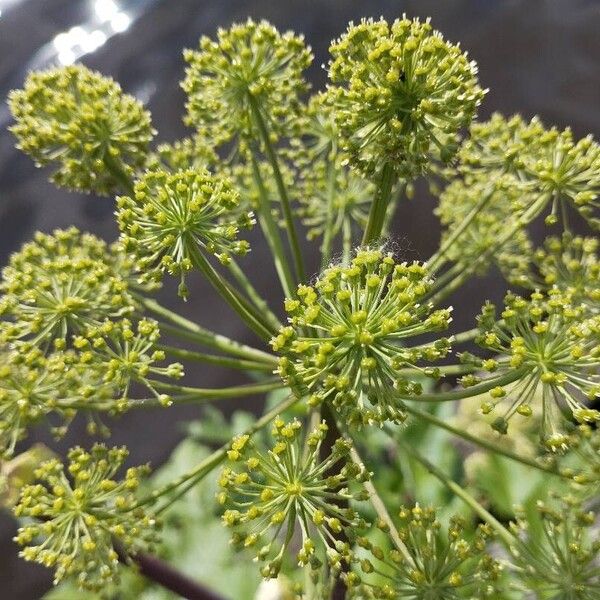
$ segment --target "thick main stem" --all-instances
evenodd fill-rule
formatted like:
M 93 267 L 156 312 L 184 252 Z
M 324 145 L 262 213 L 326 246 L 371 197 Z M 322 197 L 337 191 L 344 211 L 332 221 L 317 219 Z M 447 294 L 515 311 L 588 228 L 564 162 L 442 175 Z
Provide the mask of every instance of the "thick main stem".
M 367 245 L 376 241 L 380 237 L 384 224 L 388 206 L 391 198 L 391 193 L 396 180 L 394 169 L 391 163 L 387 163 L 383 166 L 380 178 L 378 188 L 372 205 L 370 211 L 367 224 L 363 235 L 362 244 Z
M 296 230 L 287 189 L 283 179 L 276 154 L 271 141 L 267 126 L 256 100 L 252 95 L 248 95 L 248 99 L 257 128 L 266 153 L 267 158 L 273 170 L 273 174 L 280 198 L 290 247 L 294 261 L 295 268 L 298 281 L 305 281 L 305 272 L 303 259 Z

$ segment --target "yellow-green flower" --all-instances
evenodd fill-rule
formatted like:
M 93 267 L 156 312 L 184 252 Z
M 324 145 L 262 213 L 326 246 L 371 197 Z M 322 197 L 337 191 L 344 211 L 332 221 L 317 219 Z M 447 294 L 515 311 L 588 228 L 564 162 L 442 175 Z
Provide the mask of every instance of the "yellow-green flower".
M 148 472 L 148 467 L 132 467 L 127 469 L 124 479 L 115 479 L 128 454 L 125 448 L 107 448 L 103 445 L 96 445 L 88 452 L 79 447 L 69 450 L 67 467 L 55 459 L 43 463 L 35 474 L 40 483 L 24 486 L 19 501 L 14 510 L 16 516 L 29 518 L 18 531 L 15 541 L 24 547 L 20 554 L 25 560 L 37 562 L 55 570 L 55 584 L 65 578 L 75 578 L 79 589 L 99 591 L 106 585 L 118 581 L 118 557 L 114 547 L 116 539 L 126 551 L 134 551 L 152 546 L 157 540 L 157 521 L 137 506 L 135 494 L 142 476 Z
M 105 195 L 125 190 L 126 180 L 144 165 L 149 145 L 154 133 L 149 114 L 138 100 L 124 93 L 116 82 L 81 65 L 73 65 L 29 74 L 23 89 L 10 92 L 9 105 L 17 123 L 10 128 L 19 141 L 18 147 L 33 158 L 38 166 L 51 165 L 56 168 L 51 179 L 58 185 L 83 191 L 92 191 Z
M 329 76 L 332 84 L 327 91 L 341 135 L 341 143 L 353 165 L 369 176 L 376 174 L 387 163 L 399 176 L 410 178 L 427 171 L 432 160 L 448 161 L 456 151 L 459 131 L 469 125 L 484 94 L 478 83 L 476 66 L 458 46 L 445 41 L 440 33 L 434 30 L 428 22 L 403 18 L 390 23 L 363 19 L 359 24 L 350 24 L 346 33 L 331 44 L 330 51 Z

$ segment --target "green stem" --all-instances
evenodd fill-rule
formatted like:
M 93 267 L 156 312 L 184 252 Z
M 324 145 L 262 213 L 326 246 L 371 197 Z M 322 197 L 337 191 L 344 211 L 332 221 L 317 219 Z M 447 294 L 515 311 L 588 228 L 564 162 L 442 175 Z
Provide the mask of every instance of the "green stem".
M 533 459 L 522 456 L 482 438 L 479 438 L 467 432 L 454 427 L 430 413 L 411 406 L 408 403 L 404 405 L 407 412 L 417 417 L 449 432 L 471 443 L 530 467 L 537 469 L 556 476 L 561 476 L 558 471 L 543 466 Z
M 481 518 L 496 530 L 498 534 L 508 546 L 513 546 L 516 541 L 516 539 L 509 530 L 505 527 L 471 495 L 462 487 L 446 476 L 447 475 L 419 453 L 414 447 L 400 439 L 395 440 L 400 446 L 443 484 L 466 504 Z
M 363 235 L 362 244 L 367 245 L 378 240 L 380 236 L 384 224 L 388 206 L 391 198 L 391 194 L 396 178 L 392 164 L 387 162 L 382 169 L 379 183 L 375 197 L 369 213 L 368 221 Z
M 264 340 L 269 340 L 275 332 L 259 313 L 251 312 L 229 285 L 214 269 L 200 251 L 192 253 L 192 261 L 195 267 L 199 269 L 222 297 L 238 314 L 248 327 Z
M 249 299 L 264 317 L 271 327 L 277 331 L 283 326 L 275 314 L 271 310 L 266 302 L 257 291 L 235 260 L 231 259 L 227 266 L 229 270 Z
M 179 393 L 181 398 L 189 396 L 190 400 L 199 399 L 215 399 L 240 397 L 269 392 L 284 387 L 284 385 L 281 379 L 269 379 L 271 380 L 261 382 L 236 386 L 221 388 L 199 388 L 184 386 L 180 386 L 159 381 L 152 382 L 155 388 L 169 392 L 175 392 Z
M 126 172 L 115 158 L 107 152 L 103 155 L 103 162 L 106 168 L 122 187 L 122 192 L 131 196 L 134 196 L 134 185 L 131 177 Z
M 327 211 L 325 227 L 321 247 L 321 269 L 325 268 L 331 259 L 332 249 L 333 234 L 332 230 L 334 210 L 334 203 L 336 188 L 336 168 L 334 162 L 329 161 L 327 168 Z
M 303 259 L 297 235 L 289 198 L 286 187 L 280 169 L 278 160 L 270 138 L 266 123 L 255 98 L 249 94 L 248 99 L 259 134 L 264 147 L 267 158 L 272 168 L 275 181 L 280 197 L 289 243 L 293 258 L 297 277 L 299 281 L 305 281 L 305 273 Z
M 276 270 L 285 296 L 290 298 L 296 286 L 288 261 L 281 237 L 279 233 L 279 229 L 272 215 L 271 206 L 267 191 L 256 158 L 252 155 L 252 162 L 253 176 L 259 192 L 259 222 L 264 235 L 271 250 Z
M 229 441 L 219 448 L 206 458 L 190 471 L 174 481 L 159 489 L 154 491 L 149 495 L 139 501 L 136 506 L 140 506 L 154 502 L 159 498 L 176 490 L 178 490 L 176 494 L 168 499 L 154 514 L 160 514 L 191 489 L 226 458 L 227 452 L 231 446 L 231 442 Z M 272 409 L 266 413 L 244 432 L 245 435 L 252 435 L 264 427 L 280 414 L 295 404 L 299 399 L 292 394 Z
M 477 366 L 466 364 L 458 364 L 456 365 L 447 365 L 436 367 L 440 374 L 446 376 L 461 375 L 467 373 L 471 373 L 477 369 Z M 422 374 L 423 369 L 415 368 L 403 368 L 396 371 L 396 376 L 407 376 L 414 375 L 418 376 Z
M 224 367 L 248 371 L 261 371 L 272 372 L 277 364 L 276 359 L 270 364 L 263 362 L 254 361 L 208 354 L 161 344 L 156 347 L 162 350 L 170 357 L 196 362 L 218 365 Z
M 352 249 L 352 230 L 351 223 L 349 219 L 345 219 L 343 223 L 343 263 L 348 264 L 350 260 Z
M 492 197 L 496 187 L 492 185 L 489 190 L 485 193 L 479 201 L 461 222 L 459 226 L 455 228 L 451 234 L 446 240 L 435 254 L 427 261 L 427 266 L 430 273 L 433 274 L 443 265 L 446 259 L 446 254 L 452 246 L 489 202 Z
M 452 340 L 454 344 L 460 344 L 465 342 L 472 341 L 480 332 L 479 328 L 475 328 L 468 330 L 452 336 Z
M 495 387 L 506 385 L 515 381 L 521 377 L 526 369 L 518 369 L 510 372 L 501 377 L 494 378 L 466 388 L 461 390 L 453 390 L 446 392 L 437 392 L 429 394 L 422 394 L 418 396 L 405 397 L 399 396 L 402 400 L 408 400 L 416 402 L 436 402 L 455 401 L 470 397 L 475 397 L 488 391 Z
M 169 326 L 166 322 L 161 324 L 161 329 L 179 337 L 193 341 L 207 347 L 219 350 L 234 356 L 238 356 L 254 361 L 272 364 L 276 357 L 266 352 L 240 343 L 220 334 L 208 330 L 178 314 L 173 312 L 159 304 L 156 300 L 142 297 L 138 299 L 146 310 L 173 323 L 178 327 Z

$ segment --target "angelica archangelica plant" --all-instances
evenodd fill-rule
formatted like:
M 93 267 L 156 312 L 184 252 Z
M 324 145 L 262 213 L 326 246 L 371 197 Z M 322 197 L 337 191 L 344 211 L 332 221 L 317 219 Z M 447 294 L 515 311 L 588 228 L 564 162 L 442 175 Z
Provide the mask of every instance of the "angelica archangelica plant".
M 224 469 L 219 480 L 222 491 L 219 495 L 220 503 L 229 506 L 223 516 L 224 524 L 234 529 L 232 541 L 235 545 L 253 549 L 258 560 L 265 563 L 261 570 L 263 577 L 277 577 L 296 532 L 301 535 L 300 549 L 295 556 L 299 566 L 309 566 L 315 579 L 323 564 L 327 563 L 334 572 L 339 572 L 344 562 L 349 564 L 353 560 L 349 544 L 340 539 L 340 533 L 354 538 L 357 530 L 366 528 L 367 524 L 348 502 L 368 499 L 366 492 L 352 490 L 351 486 L 368 478 L 370 473 L 350 459 L 350 443 L 341 437 L 332 444 L 329 455 L 322 457 L 323 444 L 329 428 L 324 421 L 303 437 L 301 424 L 297 419 L 287 423 L 279 418 L 274 421 L 272 434 L 275 442 L 272 448 L 262 452 L 247 434 L 233 440 L 228 456 L 231 466 Z
M 516 413 L 527 418 L 536 410 L 541 410 L 543 440 L 549 448 L 558 448 L 567 443 L 567 437 L 561 425 L 564 418 L 561 411 L 566 410 L 579 422 L 596 422 L 600 420 L 600 412 L 584 405 L 585 398 L 591 401 L 600 396 L 600 375 L 597 367 L 600 354 L 600 321 L 598 316 L 588 316 L 580 306 L 571 303 L 569 296 L 554 288 L 546 294 L 534 292 L 529 299 L 511 294 L 506 295 L 504 309 L 501 314 L 501 320 L 497 320 L 494 306 L 489 304 L 484 307 L 479 318 L 480 335 L 476 340 L 482 347 L 498 353 L 497 357 L 479 362 L 481 366 L 492 373 L 487 380 L 498 384 L 490 390 L 490 399 L 483 402 L 482 411 L 487 414 L 492 411 L 496 402 L 506 395 L 505 383 L 519 382 L 510 388 L 510 405 L 505 414 L 494 421 L 493 428 L 505 434 L 509 419 Z M 542 407 L 532 406 L 540 389 Z M 472 383 L 473 376 L 466 376 L 465 384 Z
M 284 577 L 302 598 L 328 598 L 346 586 L 346 598 L 504 598 L 504 591 L 533 594 L 535 600 L 598 597 L 598 544 L 585 538 L 598 510 L 598 402 L 600 395 L 600 337 L 597 241 L 572 226 L 599 224 L 600 150 L 591 136 L 576 141 L 571 132 L 496 114 L 485 123 L 473 121 L 483 96 L 474 61 L 425 21 L 404 17 L 393 22 L 361 20 L 330 45 L 329 86 L 311 96 L 304 72 L 313 58 L 302 37 L 250 20 L 201 39 L 198 50 L 186 51 L 186 122 L 196 130 L 189 137 L 150 148 L 153 133 L 148 112 L 113 81 L 78 65 L 35 73 L 9 98 L 18 145 L 40 165 L 50 165 L 57 185 L 115 196 L 120 238 L 112 245 L 74 228 L 39 234 L 12 256 L 0 283 L 0 455 L 3 461 L 37 460 L 25 445 L 30 428 L 45 421 L 61 436 L 75 417 L 86 416 L 90 436 L 110 433 L 102 420 L 133 409 L 219 401 L 275 392 L 262 416 L 177 478 L 136 492 L 144 467 L 116 477 L 127 451 L 99 446 L 72 449 L 66 466 L 54 458 L 23 478 L 17 509 L 24 557 L 55 569 L 55 580 L 72 579 L 82 589 L 106 588 L 126 565 L 137 562 L 142 573 L 180 595 L 182 582 L 194 597 L 216 597 L 200 586 L 144 554 L 158 541 L 153 514 L 163 514 L 225 461 L 215 503 L 242 559 L 254 556 L 264 579 Z M 437 211 L 443 230 L 439 249 L 430 258 L 394 253 L 392 215 L 419 175 L 442 189 Z M 166 273 L 179 278 L 179 296 L 187 299 L 189 278 L 202 275 L 256 337 L 251 346 L 168 309 L 152 295 Z M 473 329 L 457 332 L 447 297 L 494 265 L 514 288 L 499 315 L 488 301 Z M 280 288 L 285 321 L 253 284 L 244 232 L 257 221 L 273 263 L 260 262 Z M 471 497 L 465 445 L 475 445 L 479 471 L 505 464 L 531 470 L 532 482 L 515 496 L 503 472 L 482 473 L 500 489 L 501 504 L 480 486 L 481 500 Z M 184 385 L 189 362 L 246 374 L 248 382 L 215 389 Z M 543 508 L 540 522 L 509 507 L 531 487 L 528 504 L 571 492 L 580 502 L 559 514 Z M 558 229 L 537 249 L 527 227 L 539 217 Z M 479 412 L 457 421 L 456 402 L 476 403 L 483 397 Z M 303 251 L 298 225 L 319 245 L 320 257 Z M 19 496 L 13 477 L 7 493 L 0 468 L 0 498 Z M 205 319 L 204 298 L 191 297 L 192 313 Z M 483 349 L 480 358 L 463 350 L 473 340 Z M 512 527 L 505 527 L 493 513 L 500 505 Z M 397 497 L 411 499 L 397 520 Z M 514 432 L 515 414 L 531 418 Z M 453 496 L 466 505 L 456 519 Z M 513 557 L 499 562 L 498 543 Z M 271 445 L 261 431 L 273 423 Z
M 425 267 L 418 263 L 396 263 L 391 255 L 378 250 L 365 249 L 358 252 L 348 266 L 334 266 L 327 268 L 313 286 L 299 285 L 296 298 L 286 300 L 285 307 L 290 317 L 290 325 L 283 327 L 271 343 L 274 350 L 282 354 L 278 369 L 285 382 L 300 395 L 310 395 L 309 403 L 314 406 L 327 401 L 353 423 L 361 425 L 388 420 L 402 421 L 406 417 L 400 397 L 419 396 L 420 385 L 402 371 L 413 369 L 433 377 L 438 376 L 435 368 L 419 366 L 424 362 L 434 362 L 446 356 L 450 350 L 450 340 L 442 337 L 431 343 L 410 343 L 411 339 L 427 333 L 446 330 L 450 322 L 450 309 L 433 310 L 431 305 L 420 301 L 428 290 L 430 284 Z
M 353 587 L 362 582 L 361 590 L 366 598 L 394 600 L 423 600 L 427 599 L 448 600 L 463 598 L 493 598 L 496 591 L 495 586 L 501 569 L 500 564 L 486 552 L 487 541 L 494 533 L 488 525 L 481 525 L 472 539 L 467 539 L 464 534 L 465 522 L 457 517 L 452 518 L 447 531 L 444 535 L 434 509 L 422 507 L 417 504 L 411 508 L 403 507 L 398 512 L 399 520 L 398 533 L 405 549 L 404 553 L 395 548 L 387 552 L 366 538 L 359 538 L 358 545 L 368 551 L 367 557 L 361 560 L 359 568 L 348 576 Z M 384 584 L 369 584 L 370 576 L 378 572 Z
M 80 587 L 90 590 L 99 590 L 117 576 L 118 555 L 114 547 L 116 539 L 129 552 L 152 546 L 156 541 L 157 521 L 136 505 L 135 492 L 148 468 L 135 466 L 127 469 L 124 480 L 114 479 L 128 454 L 124 448 L 109 448 L 96 444 L 89 453 L 77 447 L 69 451 L 67 467 L 55 459 L 42 463 L 36 474 L 40 483 L 24 486 L 14 512 L 17 516 L 32 517 L 42 522 L 22 525 L 15 539 L 23 548 L 21 554 L 25 560 L 38 562 L 46 566 L 56 568 L 55 583 L 70 575 L 76 575 Z
M 80 65 L 74 65 L 43 72 L 35 72 L 30 75 L 23 90 L 13 91 L 8 99 L 17 123 L 11 129 L 19 141 L 19 148 L 31 156 L 39 166 L 57 165 L 52 178 L 57 185 L 79 190 L 109 195 L 119 191 L 132 175 L 142 168 L 154 133 L 149 114 L 135 98 L 123 93 L 118 83 Z

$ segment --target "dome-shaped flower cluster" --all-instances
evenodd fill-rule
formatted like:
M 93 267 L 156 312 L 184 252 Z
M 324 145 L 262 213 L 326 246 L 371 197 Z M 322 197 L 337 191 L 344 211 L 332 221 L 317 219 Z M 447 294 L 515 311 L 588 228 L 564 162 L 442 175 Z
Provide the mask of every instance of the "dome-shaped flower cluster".
M 600 312 L 600 262 L 597 255 L 599 243 L 598 238 L 576 236 L 566 232 L 560 237 L 553 236 L 546 238 L 542 247 L 533 252 L 524 254 L 523 259 L 510 275 L 510 281 L 525 288 L 540 289 L 554 287 L 569 295 L 575 304 L 584 303 L 592 313 Z
M 157 522 L 136 505 L 135 493 L 142 477 L 147 471 L 147 467 L 128 468 L 123 480 L 114 479 L 129 453 L 123 448 L 107 448 L 103 445 L 96 445 L 88 452 L 78 447 L 70 450 L 67 467 L 55 459 L 43 463 L 36 473 L 39 483 L 25 486 L 14 510 L 17 516 L 33 519 L 20 528 L 15 539 L 24 548 L 21 553 L 25 560 L 37 562 L 47 567 L 55 568 L 55 582 L 73 576 L 81 589 L 98 590 L 117 579 L 118 556 L 114 548 L 115 539 L 128 551 L 134 551 L 153 545 L 157 540 Z
M 481 179 L 469 174 L 463 178 L 456 178 L 444 188 L 439 197 L 439 204 L 435 211 L 445 229 L 442 234 L 441 246 L 447 241 L 474 210 L 478 212 L 470 223 L 448 248 L 445 256 L 453 261 L 467 266 L 480 259 L 479 272 L 485 271 L 491 263 L 497 265 L 506 276 L 513 271 L 515 264 L 520 265 L 532 251 L 530 240 L 525 229 L 517 228 L 513 236 L 498 248 L 498 241 L 506 230 L 516 226 L 517 207 L 521 198 L 521 190 L 508 178 L 499 176 L 493 183 L 488 179 Z
M 515 588 L 525 593 L 534 593 L 536 598 L 591 600 L 597 599 L 600 586 L 600 542 L 595 531 L 595 514 L 584 510 L 570 498 L 566 498 L 559 507 L 551 507 L 539 501 L 537 508 L 538 518 L 523 512 L 512 526 L 513 531 L 520 541 L 511 548 L 513 570 L 516 579 L 520 580 L 520 587 L 515 581 Z
M 519 115 L 508 118 L 495 113 L 489 121 L 472 124 L 470 131 L 470 136 L 463 144 L 459 153 L 460 169 L 466 172 L 475 173 L 478 177 L 491 178 L 500 173 L 513 175 L 515 186 L 520 187 L 532 211 L 532 217 L 541 214 L 550 206 L 550 212 L 546 216 L 546 224 L 553 224 L 567 217 L 566 205 L 574 207 L 593 227 L 600 227 L 598 211 L 600 207 L 600 147 L 590 135 L 575 142 L 570 128 L 560 131 L 554 127 L 546 129 L 537 117 L 526 123 Z
M 127 273 L 127 262 L 118 258 L 118 253 L 111 252 L 105 243 L 94 236 L 72 228 L 67 230 L 56 230 L 52 235 L 37 233 L 33 241 L 25 244 L 20 251 L 12 255 L 8 266 L 3 269 L 1 282 L 0 315 L 4 318 L 0 325 L 0 340 L 4 342 L 27 341 L 36 344 L 63 348 L 71 335 L 79 333 L 107 318 L 119 318 L 133 311 L 134 302 L 128 290 L 127 276 L 132 277 L 131 272 Z
M 312 56 L 310 50 L 305 46 L 303 38 L 290 32 L 282 34 L 266 21 L 256 23 L 249 18 L 246 23 L 235 24 L 229 29 L 219 29 L 216 41 L 206 37 L 201 38 L 199 51 L 188 50 L 183 54 L 188 66 L 183 87 L 188 96 L 186 123 L 206 135 L 216 146 L 237 136 L 249 139 L 257 134 L 256 110 L 268 125 L 270 133 L 275 137 L 289 133 L 299 115 L 301 107 L 300 97 L 308 88 L 302 72 L 311 64 Z
M 52 165 L 56 168 L 52 178 L 57 185 L 84 191 L 92 191 L 106 195 L 123 189 L 123 176 L 130 176 L 144 164 L 153 132 L 149 114 L 135 98 L 124 93 L 116 82 L 79 64 L 40 72 L 33 72 L 28 76 L 24 89 L 13 91 L 9 97 L 9 105 L 17 123 L 10 128 L 18 140 L 20 149 L 31 156 L 39 166 Z
M 600 412 L 586 406 L 585 400 L 591 401 L 600 396 L 600 375 L 598 371 L 598 360 L 600 356 L 600 318 L 596 316 L 588 317 L 581 306 L 572 304 L 569 297 L 556 289 L 552 289 L 546 294 L 536 292 L 528 299 L 509 293 L 505 299 L 505 307 L 501 314 L 501 319 L 497 320 L 495 307 L 487 303 L 478 319 L 480 334 L 476 340 L 480 346 L 498 354 L 493 358 L 475 362 L 490 373 L 485 382 L 491 383 L 495 380 L 499 384 L 491 389 L 489 399 L 484 401 L 481 408 L 486 414 L 492 411 L 496 403 L 506 396 L 510 402 L 506 413 L 494 421 L 493 428 L 506 434 L 509 419 L 516 413 L 526 417 L 540 409 L 542 414 L 542 439 L 549 448 L 556 449 L 567 445 L 568 437 L 562 430 L 563 410 L 568 411 L 578 422 L 592 422 L 600 420 Z M 478 379 L 472 375 L 462 379 L 465 384 L 475 383 Z M 534 406 L 540 397 L 542 406 Z M 509 389 L 504 387 L 513 382 Z
M 350 443 L 342 438 L 335 441 L 328 456 L 321 457 L 323 443 L 328 429 L 324 421 L 304 437 L 300 421 L 294 420 L 287 423 L 278 417 L 274 423 L 272 432 L 275 443 L 271 449 L 264 453 L 246 434 L 235 438 L 228 453 L 231 466 L 225 468 L 219 480 L 222 491 L 219 495 L 219 501 L 230 506 L 223 515 L 224 524 L 234 529 L 232 541 L 236 546 L 256 548 L 257 560 L 265 563 L 260 572 L 266 578 L 277 577 L 286 553 L 296 533 L 301 536 L 297 561 L 300 566 L 309 566 L 315 578 L 319 571 L 325 560 L 335 572 L 339 572 L 343 562 L 350 561 L 350 545 L 339 538 L 342 532 L 351 540 L 366 524 L 348 502 L 368 499 L 366 492 L 350 490 L 353 483 L 366 481 L 370 474 L 350 459 Z
M 188 170 L 171 173 L 160 171 L 149 171 L 136 183 L 134 196 L 119 197 L 117 215 L 123 246 L 136 257 L 140 269 L 147 272 L 145 277 L 151 279 L 156 277 L 155 269 L 180 275 L 183 286 L 184 274 L 196 264 L 199 251 L 215 255 L 223 263 L 228 263 L 231 254 L 244 255 L 249 251 L 249 243 L 237 239 L 239 228 L 250 228 L 254 223 L 252 213 L 248 212 L 238 213 L 239 196 L 227 178 L 211 175 L 207 170 Z
M 358 424 L 405 419 L 400 398 L 419 395 L 421 386 L 402 373 L 403 369 L 419 369 L 426 375 L 436 376 L 435 369 L 418 367 L 422 361 L 432 362 L 446 356 L 450 349 L 450 341 L 446 338 L 409 345 L 411 338 L 446 329 L 450 321 L 450 309 L 434 310 L 429 303 L 420 301 L 432 284 L 423 265 L 419 263 L 396 263 L 391 255 L 378 250 L 359 250 L 349 266 L 333 266 L 325 270 L 313 286 L 299 285 L 296 298 L 286 300 L 285 307 L 290 317 L 290 325 L 283 328 L 271 342 L 273 349 L 283 355 L 279 363 L 279 373 L 298 395 L 309 395 L 311 404 L 329 401 L 352 422 Z
M 491 535 L 491 529 L 486 525 L 479 526 L 475 534 L 470 537 L 466 535 L 464 521 L 456 517 L 451 519 L 446 536 L 441 535 L 442 524 L 436 519 L 436 511 L 431 508 L 423 508 L 417 504 L 413 508 L 402 507 L 399 512 L 398 534 L 405 550 L 404 554 L 396 549 L 385 551 L 367 538 L 358 538 L 358 545 L 367 550 L 369 555 L 360 562 L 360 570 L 349 574 L 347 580 L 352 588 L 362 584 L 365 598 L 393 600 L 455 600 L 459 598 L 495 598 L 495 583 L 500 573 L 500 564 L 486 552 L 486 544 Z M 376 572 L 384 583 L 370 584 L 370 576 Z
M 342 145 L 352 163 L 368 176 L 375 175 L 387 162 L 399 176 L 411 178 L 428 170 L 428 164 L 435 159 L 448 160 L 456 151 L 458 132 L 470 123 L 484 94 L 477 81 L 477 68 L 458 47 L 447 42 L 426 22 L 404 18 L 389 24 L 384 20 L 363 20 L 358 24 L 351 24 L 345 34 L 330 46 L 332 58 L 329 65 L 329 76 L 332 84 L 327 92 L 342 136 Z

